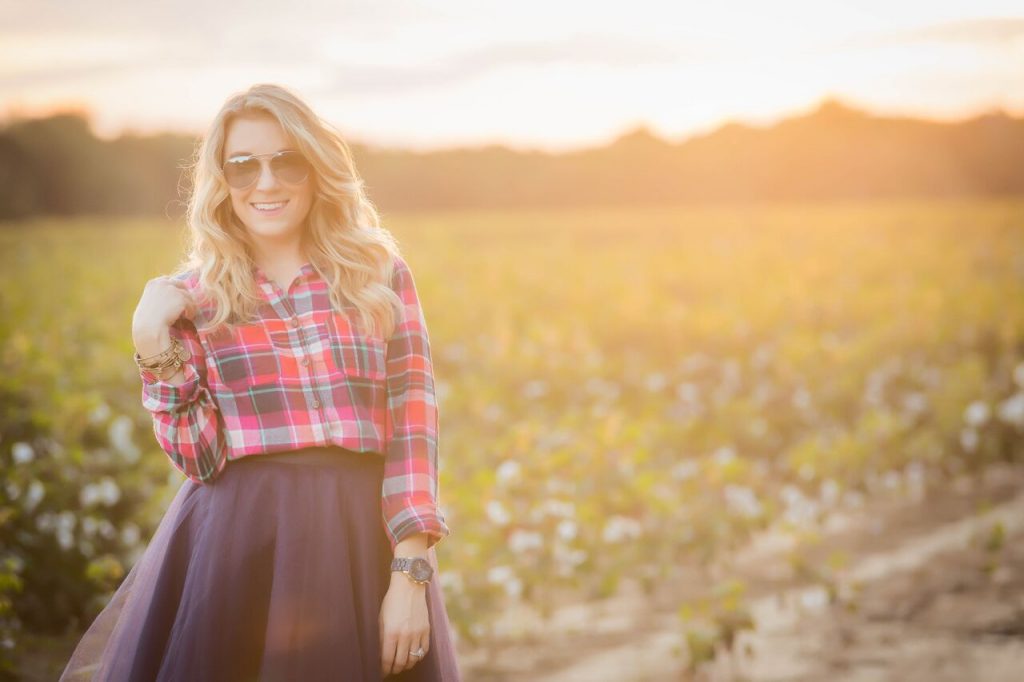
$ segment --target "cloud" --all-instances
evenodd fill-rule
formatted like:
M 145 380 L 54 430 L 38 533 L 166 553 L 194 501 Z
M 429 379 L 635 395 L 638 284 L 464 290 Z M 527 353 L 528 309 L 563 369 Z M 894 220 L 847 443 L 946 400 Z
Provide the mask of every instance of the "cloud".
M 990 46 L 1007 46 L 1020 39 L 1024 39 L 1024 17 L 1019 18 L 992 18 L 970 19 L 934 24 L 913 29 L 887 32 L 844 41 L 847 46 L 882 46 L 901 45 L 924 42 L 941 43 L 963 43 Z
M 919 40 L 949 42 L 960 42 L 990 44 L 1008 43 L 1024 37 L 1024 18 L 1010 18 L 996 19 L 986 19 L 964 20 L 933 25 L 905 33 L 905 38 L 909 41 Z
M 649 43 L 629 42 L 620 38 L 591 35 L 575 35 L 566 40 L 517 42 L 483 46 L 419 65 L 383 66 L 359 65 L 333 67 L 335 74 L 328 85 L 319 90 L 326 94 L 377 93 L 436 87 L 472 79 L 504 68 L 549 66 L 555 64 L 593 65 L 613 68 L 676 63 L 697 57 L 678 49 L 668 49 Z

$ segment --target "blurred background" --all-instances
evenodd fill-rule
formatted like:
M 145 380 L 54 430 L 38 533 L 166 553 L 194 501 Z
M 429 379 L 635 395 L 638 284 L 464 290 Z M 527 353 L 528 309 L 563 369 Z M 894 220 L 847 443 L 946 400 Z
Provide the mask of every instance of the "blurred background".
M 142 551 L 182 479 L 155 442 L 132 355 L 130 319 L 147 279 L 170 271 L 183 253 L 187 186 L 182 170 L 203 130 L 227 96 L 262 81 L 290 86 L 346 135 L 385 226 L 398 237 L 417 278 L 431 335 L 441 419 L 440 502 L 452 531 L 437 553 L 466 680 L 1011 680 L 1024 665 L 1024 16 L 1012 2 L 664 3 L 478 2 L 191 2 L 145 7 L 116 0 L 0 2 L 0 680 L 56 680 L 77 640 Z

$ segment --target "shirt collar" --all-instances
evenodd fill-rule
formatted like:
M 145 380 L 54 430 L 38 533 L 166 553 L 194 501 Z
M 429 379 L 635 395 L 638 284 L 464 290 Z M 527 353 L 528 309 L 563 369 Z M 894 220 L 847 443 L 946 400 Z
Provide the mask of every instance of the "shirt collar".
M 272 281 L 254 261 L 251 265 L 251 271 L 257 283 L 261 283 L 272 284 Z M 316 271 L 311 262 L 307 260 L 300 268 L 297 279 L 301 280 L 312 276 Z

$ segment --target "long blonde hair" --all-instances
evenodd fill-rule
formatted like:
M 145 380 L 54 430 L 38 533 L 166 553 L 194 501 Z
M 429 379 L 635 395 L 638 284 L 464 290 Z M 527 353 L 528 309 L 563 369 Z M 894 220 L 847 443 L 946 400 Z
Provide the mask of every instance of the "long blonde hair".
M 278 121 L 295 146 L 312 164 L 313 199 L 305 222 L 307 258 L 327 283 L 333 307 L 340 312 L 345 304 L 356 306 L 360 328 L 389 336 L 402 309 L 402 301 L 389 285 L 399 248 L 393 235 L 380 225 L 379 214 L 364 192 L 364 182 L 358 175 L 351 152 L 339 131 L 316 115 L 293 91 L 275 84 L 257 84 L 228 98 L 213 120 L 187 168 L 192 184 L 187 211 L 189 243 L 185 259 L 174 273 L 196 272 L 204 306 L 212 311 L 198 327 L 207 330 L 251 322 L 262 302 L 251 268 L 250 239 L 232 208 L 229 191 L 222 169 L 222 157 L 228 124 L 237 116 L 252 113 L 268 114 Z

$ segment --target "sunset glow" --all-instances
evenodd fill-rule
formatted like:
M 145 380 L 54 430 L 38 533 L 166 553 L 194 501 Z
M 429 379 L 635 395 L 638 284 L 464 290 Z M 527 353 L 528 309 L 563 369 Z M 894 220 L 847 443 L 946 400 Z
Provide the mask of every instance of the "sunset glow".
M 650 2 L 602 7 L 594 4 L 537 2 L 507 3 L 454 1 L 437 5 L 391 0 L 373 3 L 308 3 L 281 19 L 279 6 L 253 2 L 242 8 L 190 1 L 142 10 L 125 2 L 19 3 L 3 0 L 0 34 L 0 115 L 6 118 L 70 107 L 91 109 L 97 134 L 109 137 L 128 129 L 139 131 L 173 130 L 198 132 L 227 95 L 256 82 L 278 82 L 295 88 L 352 138 L 379 145 L 427 148 L 494 143 L 554 150 L 602 143 L 636 125 L 646 125 L 667 138 L 680 139 L 733 119 L 761 125 L 814 107 L 823 97 L 834 96 L 871 111 L 950 120 L 998 108 L 1014 114 L 1024 111 L 1024 16 L 1012 2 L 934 3 L 848 2 L 720 3 L 714 7 Z

